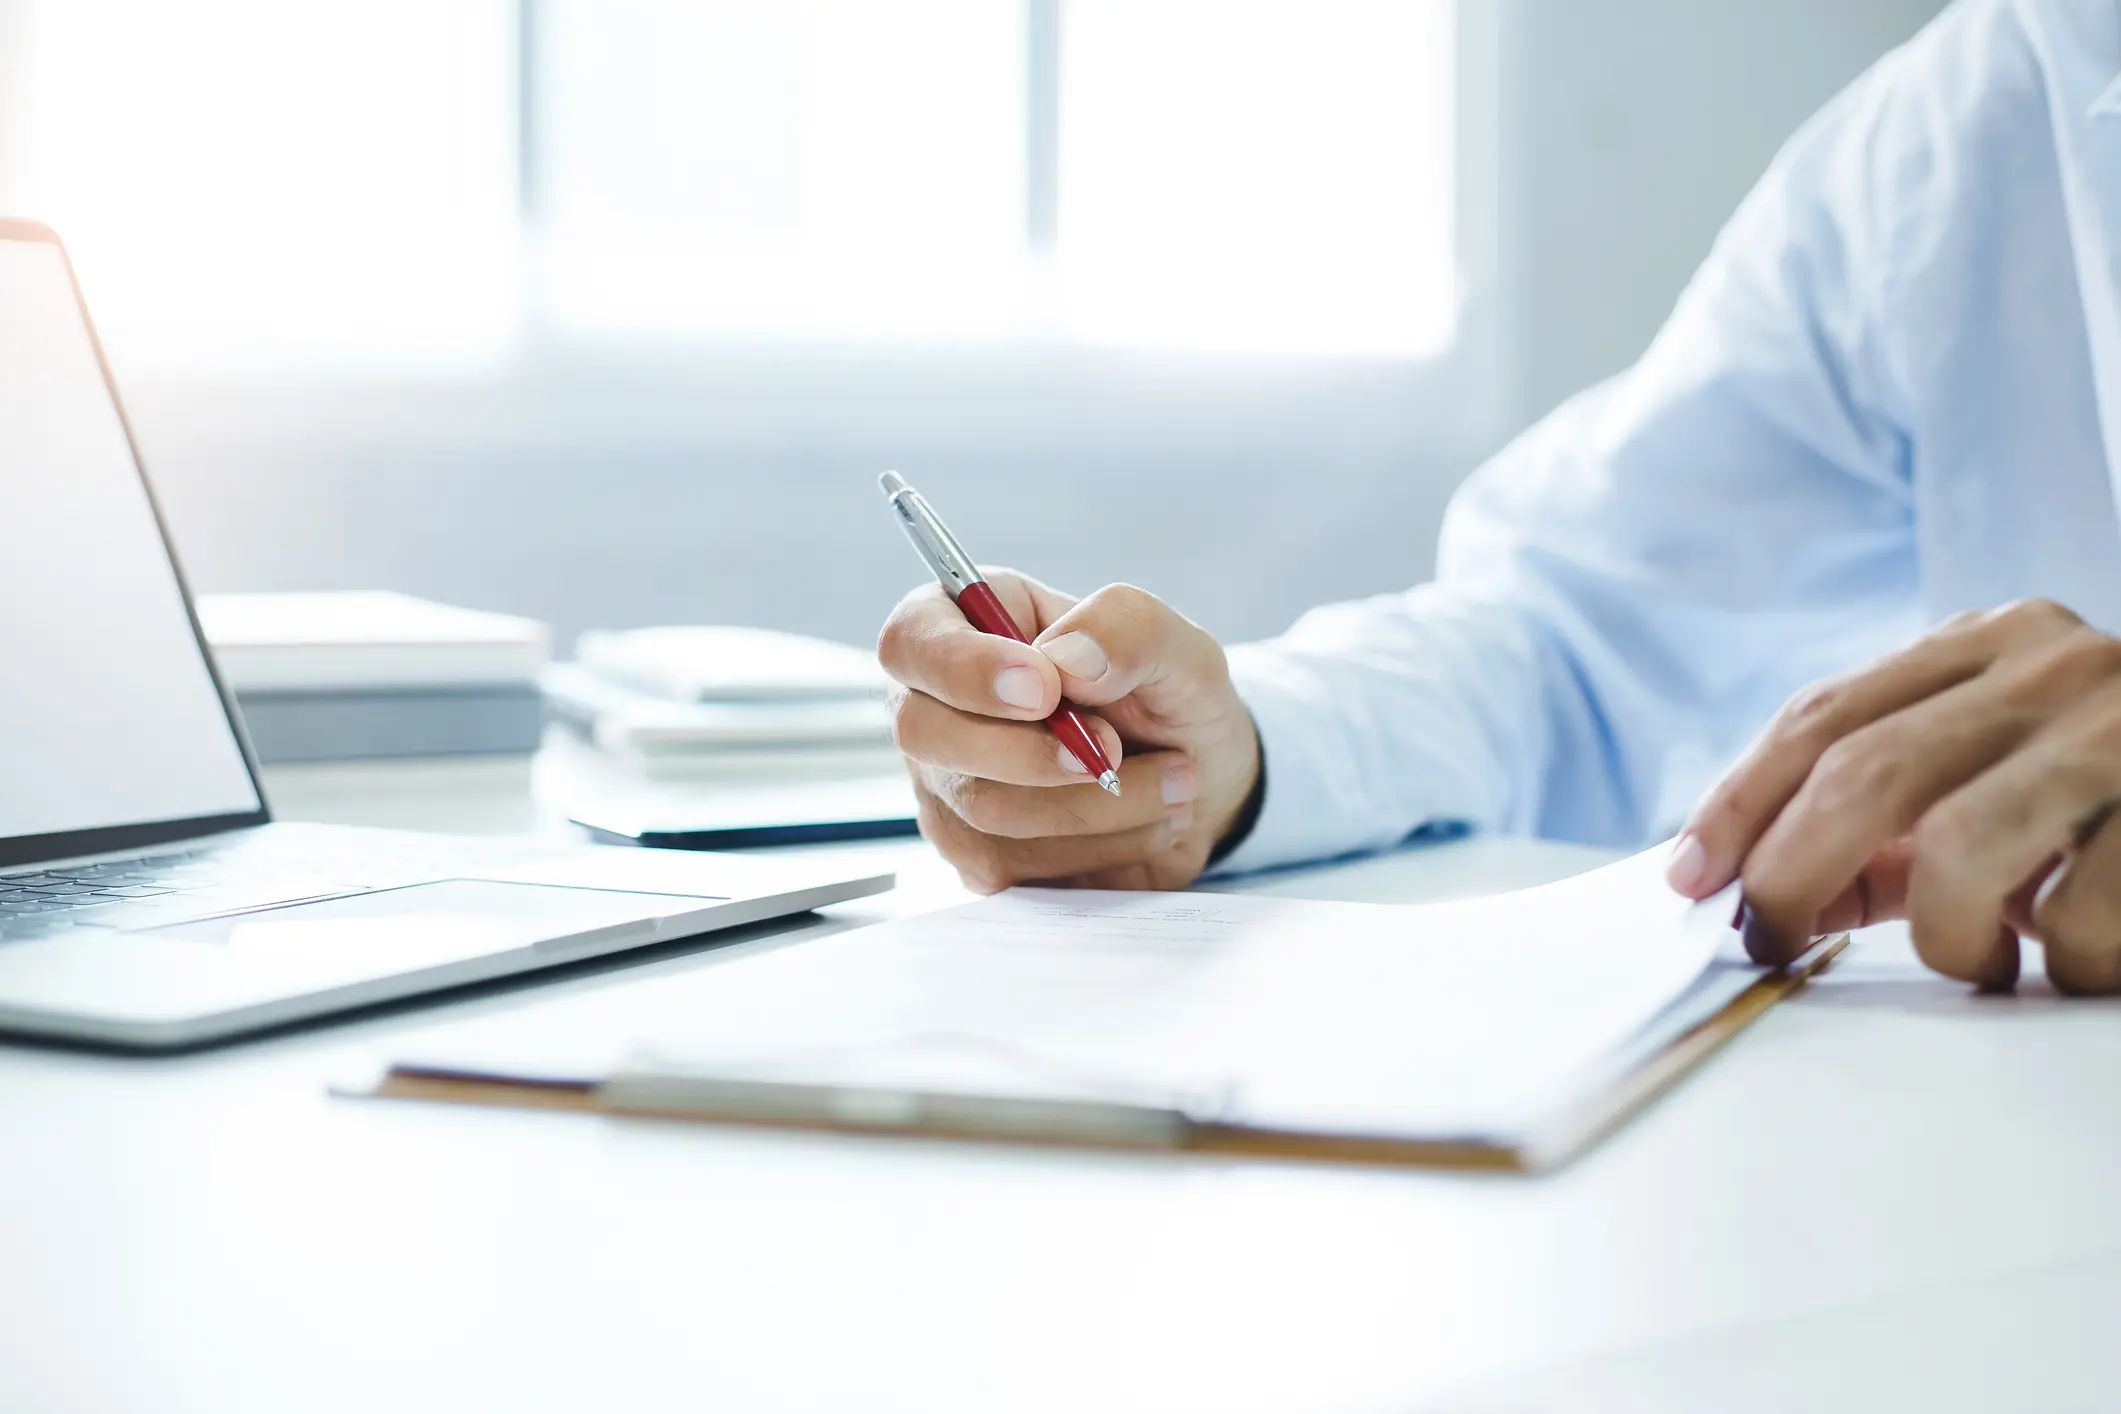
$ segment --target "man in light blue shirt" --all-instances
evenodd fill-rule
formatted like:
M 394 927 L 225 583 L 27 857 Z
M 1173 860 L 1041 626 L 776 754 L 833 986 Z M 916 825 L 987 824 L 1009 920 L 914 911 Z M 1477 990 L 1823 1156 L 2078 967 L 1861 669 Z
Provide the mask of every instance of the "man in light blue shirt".
M 2069 991 L 2121 991 L 2121 794 L 2121 200 L 2121 8 L 2107 0 L 1964 0 L 1846 91 L 1793 139 L 1735 217 L 1638 365 L 1563 406 L 1473 475 L 1447 516 L 1436 581 L 1403 594 L 1314 610 L 1279 640 L 1229 650 L 1140 589 L 1112 586 L 1079 601 L 1006 571 L 992 577 L 1037 648 L 977 634 L 933 586 L 903 600 L 880 640 L 927 833 L 976 888 L 1064 878 L 1117 887 L 1179 887 L 1207 867 L 1245 869 L 1391 845 L 1422 829 L 1454 824 L 1637 847 L 1682 829 L 1670 865 L 1674 887 L 1699 897 L 1743 875 L 1756 957 L 1785 959 L 1815 932 L 1907 915 L 1920 953 L 1941 972 L 1993 986 L 2016 976 L 2020 935 L 2041 939 L 2055 981 Z M 1038 723 L 1062 694 L 1097 710 L 1125 789 L 1118 800 L 1088 786 Z

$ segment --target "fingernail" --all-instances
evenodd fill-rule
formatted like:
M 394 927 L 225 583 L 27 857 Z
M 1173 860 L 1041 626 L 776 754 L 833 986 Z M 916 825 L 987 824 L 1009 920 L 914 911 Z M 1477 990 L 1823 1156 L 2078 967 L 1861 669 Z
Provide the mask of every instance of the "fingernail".
M 1079 774 L 1088 774 L 1087 769 L 1066 746 L 1059 746 L 1057 750 L 1060 767 L 1063 771 Z
M 1691 897 L 1703 884 L 1707 866 L 1705 851 L 1697 838 L 1691 833 L 1681 835 L 1672 852 L 1667 867 L 1667 881 L 1674 890 Z
M 1193 811 L 1191 805 L 1180 805 L 1169 813 L 1167 817 L 1168 833 L 1174 837 L 1181 835 L 1190 827 L 1193 821 Z
M 1095 640 L 1080 632 L 1069 632 L 1036 646 L 1057 666 L 1070 675 L 1089 681 L 1101 678 L 1109 668 L 1107 656 Z
M 1003 704 L 1023 709 L 1035 709 L 1043 704 L 1043 687 L 1037 670 L 1023 666 L 1012 666 L 999 671 L 994 682 L 994 694 Z
M 1197 791 L 1197 772 L 1193 764 L 1189 761 L 1176 763 L 1166 769 L 1162 783 L 1162 802 L 1168 806 L 1184 805 L 1194 799 Z

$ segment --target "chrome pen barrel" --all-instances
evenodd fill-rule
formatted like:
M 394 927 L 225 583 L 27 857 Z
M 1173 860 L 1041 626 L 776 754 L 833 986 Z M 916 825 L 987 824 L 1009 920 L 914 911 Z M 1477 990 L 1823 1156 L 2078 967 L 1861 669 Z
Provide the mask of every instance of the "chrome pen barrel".
M 894 472 L 886 472 L 879 479 L 908 539 L 945 589 L 954 597 L 970 585 L 983 582 L 983 578 L 971 558 L 921 495 Z

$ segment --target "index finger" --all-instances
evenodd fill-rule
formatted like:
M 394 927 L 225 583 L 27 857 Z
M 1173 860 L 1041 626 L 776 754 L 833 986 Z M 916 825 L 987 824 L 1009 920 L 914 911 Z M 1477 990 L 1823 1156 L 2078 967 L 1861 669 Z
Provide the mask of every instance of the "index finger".
M 879 662 L 894 680 L 963 711 L 984 716 L 1027 721 L 1044 719 L 1057 708 L 1061 695 L 1060 675 L 1050 660 L 1033 647 L 976 630 L 941 587 L 930 582 L 901 599 L 883 626 L 878 643 Z M 996 576 L 990 582 L 1028 637 L 1038 629 L 1041 592 L 1064 605 L 1065 597 L 1014 576 Z M 1054 606 L 1055 617 L 1066 608 Z
M 2037 623 L 2041 606 L 2026 605 L 1951 621 L 1932 634 L 1860 671 L 1816 684 L 1792 698 L 1723 778 L 1706 793 L 1682 831 L 1667 874 L 1672 887 L 1689 897 L 1704 898 L 1729 883 L 1763 835 L 1792 800 L 1830 747 L 1853 732 L 1979 675 L 2013 638 L 2064 633 L 2066 625 Z

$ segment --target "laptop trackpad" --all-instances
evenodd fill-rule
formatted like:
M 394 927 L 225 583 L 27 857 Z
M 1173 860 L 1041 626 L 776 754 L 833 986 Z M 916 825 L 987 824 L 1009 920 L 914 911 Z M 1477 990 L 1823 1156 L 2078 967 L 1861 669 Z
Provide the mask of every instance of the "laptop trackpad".
M 616 891 L 478 880 L 449 880 L 143 930 L 132 937 L 193 942 L 284 964 L 302 956 L 339 955 L 362 970 L 414 968 L 561 940 L 576 945 L 615 941 L 624 935 L 654 936 L 657 917 L 700 907 L 699 900 Z

